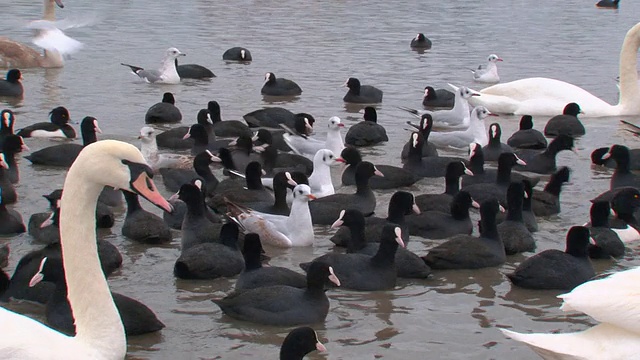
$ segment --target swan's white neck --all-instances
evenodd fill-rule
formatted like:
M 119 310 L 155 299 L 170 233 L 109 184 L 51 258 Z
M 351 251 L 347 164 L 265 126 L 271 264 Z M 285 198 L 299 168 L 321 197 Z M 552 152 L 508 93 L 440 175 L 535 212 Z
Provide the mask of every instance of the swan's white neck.
M 619 106 L 622 107 L 622 114 L 626 114 L 631 113 L 636 114 L 640 113 L 640 91 L 638 86 L 637 59 L 637 54 L 640 47 L 640 23 L 632 27 L 627 33 L 623 42 L 622 49 L 620 55 L 620 99 Z
M 118 311 L 114 303 L 98 257 L 95 227 L 95 218 L 94 209 L 103 186 L 88 179 L 87 171 L 80 166 L 72 166 L 67 175 L 61 200 L 60 223 L 60 232 L 63 261 L 68 289 L 68 298 L 75 319 L 76 339 L 104 354 L 108 354 L 106 358 L 123 358 L 126 354 L 126 340 L 123 325 Z M 74 165 L 79 165 L 77 161 Z
M 42 66 L 48 68 L 56 68 L 64 66 L 64 60 L 61 55 L 61 54 L 56 51 L 44 50 L 44 55 L 41 60 Z M 52 21 L 52 22 L 56 20 L 55 15 L 55 2 L 51 0 L 44 0 L 44 7 L 43 20 Z

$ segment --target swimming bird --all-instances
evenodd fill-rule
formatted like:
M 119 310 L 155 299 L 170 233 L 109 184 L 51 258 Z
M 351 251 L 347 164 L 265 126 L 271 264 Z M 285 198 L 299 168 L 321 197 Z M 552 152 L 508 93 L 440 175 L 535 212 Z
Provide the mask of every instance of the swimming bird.
M 466 130 L 462 130 L 446 132 L 434 132 L 430 134 L 429 142 L 441 148 L 449 147 L 462 149 L 468 147 L 470 143 L 477 143 L 483 146 L 488 145 L 488 139 L 484 119 L 490 116 L 498 116 L 489 112 L 484 106 L 479 106 L 471 110 L 469 126 Z
M 223 60 L 230 61 L 248 62 L 252 61 L 252 56 L 249 50 L 243 47 L 234 47 L 229 49 L 228 49 L 223 53 L 222 58 Z
M 331 267 L 334 271 L 336 276 L 340 279 L 340 287 L 360 291 L 376 291 L 393 289 L 396 285 L 397 273 L 395 261 L 396 252 L 399 246 L 404 248 L 404 243 L 402 239 L 402 230 L 396 224 L 390 223 L 383 226 L 380 238 L 380 244 L 377 251 L 374 255 L 370 255 L 362 253 L 329 253 L 316 258 L 309 263 L 301 263 L 300 268 L 307 269 L 314 263 L 325 263 Z
M 14 131 L 15 117 L 14 112 L 8 109 L 3 109 L 0 113 L 0 147 L 8 135 L 14 135 Z
M 336 157 L 332 151 L 327 149 L 320 149 L 315 155 L 313 159 L 313 171 L 308 178 L 312 194 L 317 198 L 321 198 L 329 195 L 333 195 L 335 192 L 331 177 L 331 166 L 334 166 L 341 162 L 345 162 L 342 158 Z
M 563 300 L 560 310 L 584 312 L 600 323 L 582 332 L 544 334 L 540 333 L 524 334 L 505 329 L 499 329 L 508 337 L 526 344 L 543 357 L 559 359 L 600 359 L 604 360 L 631 359 L 640 351 L 637 323 L 637 312 L 635 306 L 636 282 L 640 268 L 637 267 L 611 274 L 607 277 L 586 282 L 567 293 L 557 296 Z
M 0 187 L 0 235 L 11 235 L 23 233 L 27 230 L 26 229 L 21 216 L 9 210 L 6 206 L 3 200 L 2 194 L 2 190 Z
M 524 183 L 525 196 L 522 209 L 523 220 L 529 231 L 533 233 L 538 231 L 538 226 L 536 216 L 533 211 L 532 208 L 533 197 L 535 193 L 531 181 L 526 179 L 521 181 Z
M 349 145 L 358 146 L 371 146 L 379 143 L 389 141 L 385 128 L 381 125 L 377 123 L 377 113 L 374 107 L 368 106 L 364 108 L 364 120 L 350 127 L 345 136 L 345 143 Z
M 417 132 L 413 132 L 410 137 L 411 145 L 407 159 L 403 165 L 403 169 L 411 172 L 418 177 L 441 177 L 446 175 L 446 168 L 451 161 L 464 161 L 464 159 L 458 157 L 440 156 L 435 156 L 423 157 L 424 139 L 421 133 Z
M 406 217 L 412 214 L 421 214 L 421 209 L 416 204 L 415 197 L 412 193 L 404 191 L 396 191 L 390 198 L 386 217 L 369 216 L 365 218 L 361 211 L 346 206 L 339 212 L 339 218 L 331 224 L 334 227 L 340 227 L 343 223 L 348 227 L 350 222 L 344 217 L 348 215 L 354 216 L 353 211 L 359 212 L 357 217 L 363 216 L 363 234 L 365 241 L 374 242 L 379 242 L 382 233 L 382 229 L 387 223 L 392 223 L 401 228 L 404 242 L 409 243 L 409 228 L 405 221 Z M 340 228 L 329 240 L 338 246 L 358 245 L 357 242 L 353 244 L 349 242 L 352 234 L 352 229 Z
M 432 156 L 437 157 L 438 153 L 436 146 L 428 141 L 433 127 L 433 117 L 429 114 L 421 114 L 419 126 L 409 122 L 406 123 L 411 126 L 417 130 L 421 133 L 423 138 L 422 157 L 428 157 Z M 401 153 L 401 158 L 403 161 L 408 157 L 409 151 L 412 146 L 412 141 L 410 140 L 405 143 Z
M 390 221 L 381 224 L 379 233 L 373 237 L 367 238 L 369 226 L 365 224 L 365 219 L 360 211 L 352 209 L 341 211 L 340 217 L 332 224 L 332 228 L 341 227 L 336 234 L 343 233 L 348 229 L 349 238 L 343 237 L 341 245 L 347 247 L 347 253 L 356 253 L 374 256 L 378 253 L 380 246 L 380 236 L 385 225 L 389 224 L 397 226 L 400 225 Z M 395 256 L 395 264 L 397 272 L 397 276 L 403 278 L 427 278 L 431 274 L 431 270 L 419 256 L 404 247 L 398 247 Z M 403 230 L 407 226 L 399 226 L 401 230 L 401 237 L 406 246 L 406 240 L 410 237 Z M 330 240 L 338 245 L 339 244 L 336 240 L 334 235 Z
M 465 234 L 470 235 L 473 230 L 473 225 L 470 218 L 469 211 L 471 207 L 478 208 L 480 207 L 476 201 L 472 199 L 470 194 L 463 190 L 453 196 L 453 199 L 447 203 L 449 207 L 446 211 L 431 210 L 422 212 L 419 214 L 411 214 L 406 217 L 406 223 L 409 229 L 409 233 L 414 236 L 418 236 L 429 239 L 438 239 L 447 238 L 459 234 Z
M 187 206 L 187 210 L 183 218 L 181 228 L 182 232 L 181 241 L 181 249 L 183 252 L 199 244 L 218 242 L 222 225 L 218 219 L 207 215 L 208 210 L 205 205 L 203 191 L 197 186 L 197 182 L 192 181 L 191 183 L 186 183 L 181 186 L 178 192 L 169 199 L 171 201 L 178 199 L 184 202 Z
M 335 154 L 340 154 L 345 145 L 341 135 L 341 130 L 344 126 L 340 118 L 336 116 L 334 116 L 329 119 L 327 127 L 328 129 L 326 136 L 324 139 L 312 137 L 307 137 L 299 135 L 292 131 L 289 131 L 282 136 L 284 140 L 294 153 L 313 159 L 318 150 L 325 149 L 329 149 Z
M 549 119 L 544 129 L 544 133 L 546 136 L 553 137 L 564 134 L 574 137 L 584 135 L 586 133 L 584 126 L 577 117 L 582 112 L 580 106 L 576 103 L 568 103 L 564 109 L 562 115 L 557 115 Z
M 589 257 L 599 259 L 619 258 L 623 256 L 625 252 L 625 244 L 621 239 L 625 237 L 625 233 L 631 231 L 637 234 L 636 230 L 627 225 L 626 229 L 619 229 L 611 228 L 609 224 L 609 217 L 611 213 L 610 203 L 607 201 L 597 201 L 592 203 L 590 214 L 590 224 L 589 229 L 591 238 L 594 243 L 590 243 L 588 247 Z
M 208 118 L 213 127 L 213 129 L 216 135 L 222 137 L 236 137 L 245 136 L 252 137 L 252 133 L 248 126 L 244 122 L 236 120 L 222 120 L 220 106 L 217 101 L 209 101 L 207 106 L 208 114 Z
M 235 284 L 235 290 L 244 290 L 277 285 L 284 285 L 299 288 L 305 288 L 307 284 L 305 275 L 299 273 L 285 267 L 273 266 L 262 266 L 261 257 L 263 250 L 259 235 L 255 233 L 249 233 L 245 235 L 244 241 L 243 252 L 245 268 L 239 275 Z
M 433 269 L 475 269 L 500 266 L 506 261 L 506 256 L 504 246 L 499 235 L 496 224 L 496 215 L 499 209 L 499 205 L 496 199 L 484 201 L 480 206 L 481 219 L 479 223 L 480 235 L 477 237 L 465 234 L 463 235 L 456 235 L 443 243 L 430 249 L 427 255 L 423 257 L 426 263 Z
M 219 306 L 223 313 L 236 319 L 267 325 L 282 326 L 291 326 L 305 324 L 323 323 L 328 313 L 330 304 L 324 289 L 327 279 L 336 285 L 340 287 L 340 280 L 329 265 L 319 262 L 313 262 L 307 272 L 307 286 L 303 289 L 282 285 L 271 286 L 234 292 L 221 299 L 212 299 L 214 303 Z
M 499 123 L 493 123 L 489 126 L 488 139 L 488 144 L 483 147 L 484 160 L 489 161 L 498 161 L 499 155 L 505 152 L 514 152 L 513 148 L 506 144 L 501 142 L 502 131 Z
M 161 244 L 171 242 L 172 236 L 170 229 L 159 216 L 149 212 L 142 208 L 137 194 L 126 191 L 123 191 L 127 207 L 127 212 L 121 229 L 122 235 L 135 242 L 147 244 Z
M 81 123 L 81 133 L 83 141 L 83 145 L 70 143 L 54 145 L 38 150 L 24 157 L 33 164 L 42 165 L 64 167 L 70 167 L 84 147 L 97 141 L 96 133 L 102 133 L 96 118 L 87 115 Z
M 485 66 L 479 65 L 477 69 L 472 70 L 473 76 L 474 81 L 484 83 L 496 83 L 500 81 L 500 78 L 498 74 L 497 62 L 502 62 L 503 60 L 495 54 L 490 54 L 487 59 L 487 63 Z
M 56 330 L 68 335 L 75 335 L 75 331 L 74 320 L 69 303 L 67 299 L 67 287 L 64 270 L 61 258 L 55 257 L 51 258 L 43 257 L 40 263 L 38 272 L 34 274 L 28 286 L 34 286 L 42 281 L 54 283 L 56 288 L 47 302 L 45 313 L 47 324 Z M 165 327 L 150 308 L 135 299 L 134 299 L 115 292 L 111 293 L 115 305 L 122 320 L 126 336 L 141 335 L 158 331 Z
M 23 96 L 24 91 L 22 81 L 22 75 L 19 69 L 10 69 L 6 75 L 6 79 L 0 80 L 0 96 L 5 97 L 19 97 Z
M 10 180 L 9 173 L 9 168 L 4 154 L 0 152 L 0 189 L 2 196 L 4 205 L 7 205 L 16 203 L 18 199 L 18 195 L 16 191 L 15 187 Z
M 319 352 L 327 352 L 326 348 L 318 339 L 317 333 L 311 327 L 300 327 L 289 332 L 282 344 L 280 351 L 280 360 L 301 360 L 309 353 L 315 350 Z
M 160 68 L 156 70 L 146 70 L 143 68 L 122 63 L 120 64 L 130 68 L 133 73 L 134 74 L 148 83 L 176 84 L 180 84 L 180 77 L 176 69 L 175 62 L 176 59 L 181 56 L 186 56 L 186 54 L 182 53 L 176 48 L 171 48 L 167 49 Z
M 405 107 L 399 107 L 399 109 L 406 111 L 416 116 L 420 116 L 423 114 L 429 114 L 432 116 L 435 128 L 443 130 L 464 130 L 469 127 L 471 107 L 470 109 L 469 99 L 479 95 L 479 93 L 466 87 L 458 87 L 451 84 L 447 84 L 454 89 L 454 106 L 450 109 L 433 111 L 427 110 L 417 110 Z
M 155 129 L 149 126 L 141 127 L 139 138 L 140 142 L 140 149 L 147 162 L 152 169 L 157 172 L 161 168 L 191 168 L 193 161 L 191 157 L 184 155 L 164 153 L 159 153 L 156 138 Z
M 219 237 L 219 242 L 205 242 L 197 244 L 187 248 L 183 248 L 181 253 L 174 266 L 174 275 L 179 278 L 184 279 L 215 279 L 221 277 L 232 277 L 238 275 L 245 267 L 244 259 L 238 247 L 238 236 L 239 232 L 238 225 L 234 222 L 229 222 L 221 226 Z
M 369 180 L 369 184 L 372 189 L 396 189 L 400 187 L 412 186 L 419 178 L 409 171 L 400 167 L 389 165 L 384 165 L 376 164 L 376 167 L 386 176 L 382 177 L 374 177 Z M 343 185 L 355 185 L 355 170 L 359 164 L 363 161 L 360 151 L 356 148 L 347 145 L 341 152 L 340 157 L 347 166 L 343 170 L 341 178 Z
M 526 162 L 526 165 L 519 165 L 516 169 L 523 171 L 533 172 L 541 174 L 551 174 L 557 170 L 556 161 L 556 156 L 560 151 L 567 150 L 577 153 L 574 144 L 574 138 L 568 135 L 563 134 L 556 137 L 543 152 L 529 149 L 524 149 L 516 151 L 517 155 L 524 161 Z
M 592 164 L 616 169 L 617 165 L 616 161 L 610 156 L 606 159 L 602 159 L 609 151 L 610 147 L 603 147 L 594 149 L 590 156 Z M 629 165 L 630 170 L 640 170 L 640 149 L 634 148 L 636 149 L 629 149 L 630 160 Z
M 602 8 L 617 9 L 619 5 L 620 0 L 600 0 L 596 5 L 597 8 Z
M 355 175 L 356 185 L 356 192 L 350 194 L 338 193 L 320 198 L 316 199 L 309 204 L 310 212 L 313 224 L 318 224 L 331 225 L 338 217 L 341 210 L 351 208 L 359 210 L 366 216 L 370 216 L 374 212 L 376 205 L 376 197 L 369 185 L 369 179 L 373 176 L 384 176 L 373 164 L 367 161 L 363 161 L 357 166 Z M 295 212 L 292 207 L 292 214 Z
M 514 133 L 507 141 L 508 145 L 514 148 L 521 149 L 546 149 L 547 145 L 547 140 L 541 132 L 533 128 L 533 119 L 531 115 L 522 115 L 519 125 L 519 130 Z
M 170 123 L 174 123 L 182 121 L 182 115 L 179 109 L 175 105 L 175 99 L 174 95 L 170 92 L 165 92 L 163 95 L 162 101 L 151 106 L 145 115 L 145 124 Z
M 428 39 L 423 33 L 419 33 L 411 40 L 410 47 L 412 48 L 428 50 L 432 47 L 432 43 L 430 39 Z
M 124 328 L 112 298 L 97 255 L 96 246 L 94 212 L 85 209 L 95 207 L 100 192 L 105 185 L 138 193 L 167 212 L 172 208 L 156 189 L 150 177 L 152 173 L 146 164 L 142 155 L 133 145 L 113 140 L 104 140 L 87 146 L 78 157 L 68 172 L 61 201 L 61 216 L 60 220 L 61 244 L 64 253 L 63 262 L 67 282 L 69 303 L 75 318 L 76 337 L 68 337 L 33 320 L 0 307 L 0 319 L 6 334 L 0 339 L 0 348 L 3 354 L 10 354 L 19 358 L 50 358 L 55 355 L 66 359 L 71 354 L 77 358 L 97 358 L 120 359 L 125 357 L 127 349 Z
M 555 173 L 551 175 L 549 182 L 545 186 L 542 192 L 538 191 L 534 192 L 532 198 L 532 207 L 533 213 L 537 216 L 548 216 L 560 213 L 560 195 L 562 190 L 562 186 L 569 181 L 570 173 L 570 169 L 567 167 L 560 167 Z
M 512 182 L 507 189 L 507 213 L 506 218 L 502 223 L 498 224 L 498 231 L 505 247 L 505 251 L 507 255 L 511 255 L 523 252 L 531 252 L 535 250 L 536 244 L 533 236 L 529 231 L 523 220 L 523 204 L 525 196 L 528 196 L 524 189 L 524 182 Z
M 495 176 L 491 182 L 483 182 L 468 184 L 463 181 L 462 185 L 462 189 L 469 192 L 476 201 L 483 202 L 488 199 L 496 199 L 502 204 L 506 204 L 506 195 L 507 189 L 511 182 L 512 176 L 512 168 L 517 165 L 525 162 L 516 155 L 512 153 L 502 153 L 498 160 L 498 168 Z M 467 178 L 470 180 L 475 178 L 475 172 L 473 177 Z
M 590 239 L 589 229 L 582 226 L 574 226 L 569 229 L 566 238 L 566 247 L 564 251 L 553 249 L 545 250 L 528 258 L 517 266 L 514 272 L 506 275 L 514 285 L 530 289 L 547 289 L 570 290 L 594 277 L 595 273 L 593 266 L 589 258 L 587 249 Z
M 178 60 L 176 57 L 175 62 L 176 71 L 181 79 L 210 79 L 216 77 L 214 73 L 209 69 L 201 65 L 195 64 L 178 64 Z
M 13 184 L 18 183 L 20 178 L 18 165 L 15 158 L 17 154 L 21 152 L 30 150 L 26 145 L 21 137 L 17 135 L 8 135 L 5 139 L 1 146 L 2 154 L 3 152 L 8 168 L 7 174 L 9 181 Z
M 361 85 L 361 84 L 358 78 L 349 77 L 343 86 L 350 88 L 346 95 L 343 97 L 343 101 L 347 103 L 367 104 L 382 103 L 383 92 L 379 89 L 373 86 L 369 85 Z
M 59 68 L 64 66 L 64 56 L 79 50 L 82 44 L 75 40 L 68 37 L 61 31 L 65 29 L 62 23 L 55 23 L 55 7 L 64 8 L 62 0 L 44 0 L 44 12 L 42 20 L 33 21 L 26 27 L 38 30 L 37 35 L 32 41 L 35 45 L 44 49 L 44 54 L 26 45 L 9 39 L 4 37 L 0 37 L 0 68 Z M 69 27 L 73 27 L 69 23 Z
M 580 104 L 585 116 L 590 117 L 619 116 L 631 116 L 640 114 L 640 90 L 638 86 L 637 61 L 637 53 L 640 46 L 640 22 L 628 31 L 623 42 L 620 54 L 620 99 L 617 105 L 612 105 L 581 88 L 572 84 L 555 79 L 534 77 L 496 85 L 483 89 L 480 96 L 474 97 L 471 101 L 474 106 L 483 105 L 492 112 L 498 113 L 522 115 L 527 114 L 535 116 L 540 115 L 552 116 L 560 113 L 567 103 L 574 102 Z
M 180 126 L 165 131 L 156 135 L 157 145 L 162 148 L 168 148 L 177 150 L 192 149 L 195 140 L 188 138 L 184 140 L 184 136 L 189 132 L 190 126 Z M 197 123 L 205 127 L 205 131 L 208 135 L 208 141 L 212 142 L 216 140 L 216 135 L 213 128 L 207 109 L 201 109 L 197 115 Z
M 610 190 L 622 187 L 630 186 L 640 188 L 640 177 L 634 174 L 630 170 L 630 154 L 629 150 L 626 146 L 617 144 L 610 147 L 609 151 L 601 158 L 605 160 L 612 157 L 616 162 L 616 167 L 610 181 Z
M 309 186 L 304 184 L 298 184 L 293 191 L 293 202 L 291 206 L 291 211 L 289 216 L 260 213 L 231 202 L 227 202 L 227 206 L 229 211 L 228 215 L 237 222 L 247 231 L 257 233 L 264 242 L 270 245 L 279 247 L 308 246 L 312 245 L 314 240 L 314 232 L 309 209 L 309 201 L 316 198 L 311 193 Z
M 454 105 L 455 97 L 454 93 L 448 90 L 444 89 L 439 89 L 435 90 L 432 86 L 425 86 L 424 93 L 422 103 L 424 108 L 452 108 Z
M 275 74 L 271 72 L 267 72 L 265 75 L 265 80 L 261 92 L 262 95 L 275 96 L 297 96 L 302 94 L 302 90 L 298 84 L 291 80 L 284 78 L 276 78 Z
M 452 161 L 447 166 L 445 176 L 445 188 L 444 193 L 434 194 L 421 194 L 417 196 L 415 200 L 417 205 L 423 212 L 428 211 L 438 211 L 448 213 L 450 209 L 450 204 L 454 197 L 460 190 L 461 177 L 465 174 L 472 176 L 476 175 L 472 171 L 468 169 L 463 161 Z
M 40 122 L 25 127 L 17 131 L 16 135 L 22 136 L 23 138 L 34 137 L 44 137 L 48 138 L 57 137 L 68 138 L 72 139 L 76 138 L 76 133 L 73 127 L 67 123 L 70 121 L 69 111 L 65 107 L 61 106 L 53 109 L 49 112 L 50 118 L 50 122 Z

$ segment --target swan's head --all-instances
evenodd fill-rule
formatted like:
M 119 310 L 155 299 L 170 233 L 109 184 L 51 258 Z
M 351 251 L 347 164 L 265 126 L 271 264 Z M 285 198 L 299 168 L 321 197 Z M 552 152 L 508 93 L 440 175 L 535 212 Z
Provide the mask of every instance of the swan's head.
M 186 54 L 182 53 L 176 48 L 172 47 L 172 48 L 167 49 L 165 53 L 165 58 L 173 60 L 177 58 L 182 56 L 186 56 Z
M 152 127 L 146 126 L 142 127 L 140 131 L 140 135 L 137 137 L 144 143 L 148 143 L 152 141 L 152 140 L 155 136 L 155 131 Z
M 495 54 L 492 54 L 487 57 L 488 62 L 496 63 L 497 62 L 501 62 L 504 60 L 500 58 L 500 57 Z
M 340 118 L 336 116 L 334 116 L 329 119 L 328 128 L 330 130 L 339 130 L 339 129 L 344 127 L 344 124 L 342 123 Z
M 63 5 L 62 0 L 49 0 L 50 2 L 54 3 L 60 8 L 64 8 L 64 3 Z
M 134 146 L 124 142 L 113 140 L 103 140 L 85 146 L 70 169 L 67 177 L 73 176 L 77 178 L 82 178 L 82 181 L 129 191 L 140 195 L 155 205 L 168 212 L 172 212 L 174 208 L 161 196 L 152 179 L 153 172 L 146 162 L 140 151 Z

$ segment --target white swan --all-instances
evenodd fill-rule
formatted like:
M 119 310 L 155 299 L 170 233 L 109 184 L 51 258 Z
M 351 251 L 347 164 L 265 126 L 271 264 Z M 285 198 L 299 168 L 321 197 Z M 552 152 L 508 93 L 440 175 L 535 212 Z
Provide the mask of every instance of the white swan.
M 37 30 L 37 34 L 33 41 L 34 44 L 46 50 L 43 56 L 36 50 L 24 44 L 9 39 L 5 37 L 0 37 L 0 68 L 35 68 L 39 67 L 46 68 L 58 68 L 64 65 L 63 55 L 77 51 L 83 44 L 66 36 L 61 30 L 76 26 L 68 23 L 55 22 L 55 6 L 62 8 L 64 7 L 62 0 L 44 0 L 44 10 L 43 19 L 32 22 L 26 27 Z
M 71 337 L 67 336 L 25 316 L 0 308 L 0 359 L 124 359 L 127 347 L 123 324 L 114 303 L 97 254 L 95 219 L 94 212 L 85 210 L 95 208 L 99 194 L 105 185 L 135 192 L 167 211 L 171 211 L 171 205 L 160 195 L 150 178 L 151 172 L 139 150 L 135 146 L 115 140 L 104 140 L 85 146 L 68 172 L 61 201 L 60 224 L 61 242 L 69 302 L 74 316 L 77 336 Z
M 572 102 L 579 103 L 584 113 L 583 117 L 627 116 L 640 115 L 640 90 L 638 86 L 637 59 L 637 53 L 640 46 L 640 22 L 628 31 L 623 42 L 620 54 L 620 98 L 618 104 L 612 105 L 581 88 L 572 84 L 558 80 L 547 78 L 528 78 L 489 87 L 480 91 L 481 95 L 469 100 L 474 106 L 483 105 L 490 111 L 496 113 L 523 115 L 540 115 L 551 116 L 561 113 L 565 105 Z
M 471 70 L 473 74 L 473 78 L 476 82 L 487 83 L 496 83 L 500 81 L 498 73 L 497 62 L 501 62 L 504 60 L 500 58 L 495 54 L 490 54 L 487 59 L 487 65 L 484 66 L 480 65 L 476 70 Z
M 526 344 L 545 359 L 560 359 L 585 360 L 589 359 L 612 360 L 635 359 L 640 353 L 640 309 L 638 305 L 638 284 L 640 284 L 640 267 L 612 274 L 607 278 L 589 281 L 577 287 L 567 294 L 559 295 L 563 300 L 562 311 L 580 311 L 590 316 L 601 323 L 583 332 L 559 334 L 523 334 L 501 329 L 506 336 Z

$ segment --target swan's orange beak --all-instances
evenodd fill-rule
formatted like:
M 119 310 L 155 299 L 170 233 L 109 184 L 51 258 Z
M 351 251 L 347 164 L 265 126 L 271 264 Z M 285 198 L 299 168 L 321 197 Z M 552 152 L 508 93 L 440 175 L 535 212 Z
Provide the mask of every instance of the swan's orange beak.
M 170 213 L 173 211 L 173 207 L 168 202 L 158 191 L 154 183 L 151 179 L 146 172 L 141 172 L 137 178 L 131 182 L 131 188 L 150 202 L 162 209 Z

